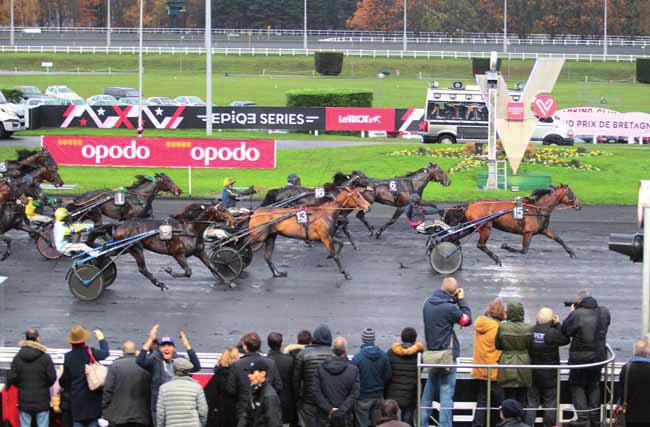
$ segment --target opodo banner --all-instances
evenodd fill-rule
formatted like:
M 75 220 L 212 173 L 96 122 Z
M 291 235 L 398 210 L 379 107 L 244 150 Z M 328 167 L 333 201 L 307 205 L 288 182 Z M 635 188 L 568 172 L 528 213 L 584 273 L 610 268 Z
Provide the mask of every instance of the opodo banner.
M 276 145 L 274 140 L 238 140 L 171 138 L 137 138 L 101 136 L 43 136 L 42 144 L 54 158 L 58 164 L 81 166 L 155 167 L 231 168 L 273 169 L 276 165 Z

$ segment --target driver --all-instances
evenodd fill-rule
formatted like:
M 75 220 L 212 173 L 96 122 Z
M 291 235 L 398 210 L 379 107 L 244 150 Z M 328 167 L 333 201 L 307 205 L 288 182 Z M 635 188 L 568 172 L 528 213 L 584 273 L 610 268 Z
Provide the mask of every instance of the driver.
M 233 184 L 237 181 L 230 177 L 224 178 L 224 187 L 222 195 L 222 204 L 227 208 L 235 208 L 239 197 L 250 195 L 256 193 L 254 186 L 251 186 L 247 189 L 243 191 L 240 191 L 234 188 Z
M 288 187 L 295 186 L 300 186 L 301 184 L 301 180 L 299 176 L 296 174 L 292 173 L 288 175 L 287 180 L 287 185 Z
M 40 205 L 40 201 L 35 201 L 33 197 L 29 196 L 27 198 L 27 202 L 25 206 L 25 215 L 29 223 L 31 224 L 35 222 L 39 223 L 46 224 L 52 221 L 51 217 L 37 213 L 37 209 Z
M 438 209 L 436 205 L 430 202 L 422 201 L 420 197 L 417 193 L 413 193 L 410 197 L 410 202 L 407 206 L 405 212 L 408 219 L 408 223 L 411 227 L 415 228 L 418 233 L 424 234 L 428 234 L 430 229 L 437 227 L 448 230 L 449 226 L 441 220 L 426 220 L 427 215 L 441 214 L 442 210 Z
M 53 238 L 56 249 L 65 256 L 70 256 L 75 253 L 84 252 L 88 252 L 95 257 L 99 252 L 84 243 L 74 243 L 69 240 L 71 235 L 85 231 L 89 231 L 94 228 L 94 224 L 86 223 L 68 223 L 69 219 L 69 211 L 65 208 L 58 208 L 55 212 L 55 221 L 53 227 Z

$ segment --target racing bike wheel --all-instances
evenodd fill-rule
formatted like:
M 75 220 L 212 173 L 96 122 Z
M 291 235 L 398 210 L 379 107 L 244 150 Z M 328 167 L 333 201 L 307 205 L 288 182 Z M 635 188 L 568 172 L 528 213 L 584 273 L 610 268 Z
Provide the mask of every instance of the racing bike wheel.
M 440 274 L 446 275 L 453 274 L 461 268 L 463 259 L 462 249 L 460 244 L 452 242 L 441 242 L 432 248 L 430 255 L 430 264 L 434 271 Z
M 54 245 L 53 234 L 53 226 L 46 226 L 36 238 L 36 246 L 37 250 L 41 256 L 48 260 L 56 260 L 61 258 L 62 254 L 58 251 Z
M 85 264 L 71 267 L 71 270 L 68 275 L 69 288 L 72 294 L 78 299 L 84 301 L 92 301 L 100 297 L 104 289 L 104 280 L 102 274 L 97 266 L 90 264 Z
M 230 247 L 225 246 L 217 249 L 213 252 L 210 258 L 213 268 L 217 270 L 221 276 L 214 273 L 215 278 L 222 279 L 228 282 L 235 280 L 241 273 L 244 267 L 244 263 L 238 251 Z

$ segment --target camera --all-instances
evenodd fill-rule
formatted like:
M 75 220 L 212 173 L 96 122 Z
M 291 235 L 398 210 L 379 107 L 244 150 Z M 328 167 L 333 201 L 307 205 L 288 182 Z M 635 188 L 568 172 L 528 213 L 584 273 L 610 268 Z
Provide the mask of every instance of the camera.
M 642 233 L 637 233 L 635 234 L 610 234 L 609 243 L 608 241 L 609 250 L 623 254 L 628 256 L 632 262 L 641 262 L 643 258 L 643 253 L 644 237 Z
M 574 305 L 575 303 L 576 305 L 576 301 L 564 301 L 563 303 L 565 307 L 570 307 Z

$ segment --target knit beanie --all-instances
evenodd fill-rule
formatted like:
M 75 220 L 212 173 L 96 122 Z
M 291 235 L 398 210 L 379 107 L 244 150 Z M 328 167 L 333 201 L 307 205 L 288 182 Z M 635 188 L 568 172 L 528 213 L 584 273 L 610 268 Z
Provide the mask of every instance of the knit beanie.
M 362 333 L 361 337 L 363 345 L 364 344 L 374 344 L 375 340 L 375 333 L 373 329 L 371 328 L 365 328 Z
M 524 418 L 524 413 L 523 408 L 520 402 L 512 399 L 507 399 L 502 402 L 501 407 L 501 411 L 505 418 Z

